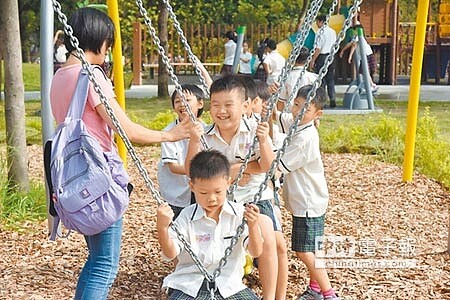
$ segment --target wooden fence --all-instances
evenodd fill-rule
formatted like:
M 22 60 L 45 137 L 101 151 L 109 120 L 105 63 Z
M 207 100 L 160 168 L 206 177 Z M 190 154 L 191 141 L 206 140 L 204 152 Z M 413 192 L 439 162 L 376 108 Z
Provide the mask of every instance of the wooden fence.
M 229 30 L 233 30 L 240 25 L 208 24 L 192 24 L 186 23 L 182 25 L 183 31 L 193 51 L 203 62 L 214 63 L 221 63 L 224 58 L 224 42 L 225 44 L 224 34 Z M 298 25 L 293 22 L 274 27 L 266 25 L 256 24 L 252 24 L 246 25 L 246 29 L 245 40 L 247 40 L 251 51 L 255 52 L 257 48 L 258 42 L 267 37 L 271 38 L 278 42 L 283 40 L 296 31 Z M 174 62 L 178 63 L 187 61 L 187 54 L 179 36 L 173 27 L 169 25 L 168 36 L 168 52 L 171 56 Z M 145 29 L 142 34 L 143 38 L 142 58 L 144 64 L 152 64 L 157 63 L 158 59 L 156 48 L 146 36 Z

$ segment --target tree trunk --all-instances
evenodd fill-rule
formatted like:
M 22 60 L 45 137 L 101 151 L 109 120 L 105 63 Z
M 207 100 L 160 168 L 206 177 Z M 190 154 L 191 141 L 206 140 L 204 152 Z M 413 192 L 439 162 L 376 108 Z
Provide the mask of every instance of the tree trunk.
M 161 44 L 164 49 L 166 54 L 168 50 L 168 29 L 167 25 L 168 21 L 168 12 L 165 5 L 162 0 L 159 0 L 159 8 L 158 25 L 159 37 Z M 168 73 L 160 55 L 158 65 L 159 63 L 158 72 L 158 97 L 169 97 L 168 86 L 168 80 L 169 78 Z
M 29 191 L 29 183 L 27 166 L 28 164 L 26 144 L 25 123 L 24 88 L 22 73 L 22 58 L 21 51 L 18 51 L 21 47 L 19 28 L 18 2 L 15 0 L 2 0 L 0 3 L 0 28 L 7 29 L 3 32 L 4 42 L 5 92 L 5 110 L 6 130 L 7 152 L 8 181 L 11 188 L 16 190 L 25 191 Z

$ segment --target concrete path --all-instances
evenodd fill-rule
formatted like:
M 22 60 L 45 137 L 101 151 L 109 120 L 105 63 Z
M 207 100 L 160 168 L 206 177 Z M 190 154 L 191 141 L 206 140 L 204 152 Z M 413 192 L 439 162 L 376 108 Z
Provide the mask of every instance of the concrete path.
M 409 97 L 409 93 L 410 85 L 398 85 L 394 86 L 390 85 L 380 85 L 375 100 L 390 100 L 407 101 Z M 450 101 L 450 85 L 422 85 L 420 92 L 420 101 Z M 133 86 L 128 90 L 126 90 L 126 97 L 135 98 L 140 98 L 153 97 L 157 95 L 157 85 L 142 85 L 140 86 Z M 349 85 L 337 85 L 336 88 L 337 97 L 342 98 Z M 173 85 L 169 85 L 169 94 L 175 89 Z
M 409 93 L 410 85 L 380 85 L 375 101 L 378 100 L 388 100 L 407 101 L 409 97 Z M 422 85 L 420 91 L 420 101 L 443 101 L 445 102 L 450 101 L 450 85 Z M 157 85 L 141 85 L 139 86 L 133 86 L 125 92 L 127 98 L 148 98 L 157 96 Z M 40 100 L 40 91 L 25 92 L 25 100 Z M 342 98 L 349 85 L 336 85 L 337 98 Z M 169 85 L 169 92 L 171 93 L 175 89 L 173 85 Z M 2 91 L 0 98 L 5 99 Z

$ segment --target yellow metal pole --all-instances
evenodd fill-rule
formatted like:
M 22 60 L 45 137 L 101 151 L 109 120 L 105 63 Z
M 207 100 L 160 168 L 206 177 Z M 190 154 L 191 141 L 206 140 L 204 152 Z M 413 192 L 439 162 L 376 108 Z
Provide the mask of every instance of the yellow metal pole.
M 418 3 L 414 43 L 412 65 L 410 84 L 410 89 L 408 105 L 406 134 L 405 139 L 405 149 L 403 167 L 403 181 L 412 181 L 414 158 L 415 141 L 417 122 L 419 99 L 424 48 L 426 31 L 426 27 L 428 12 L 429 0 L 419 0 Z
M 124 80 L 123 73 L 122 54 L 122 50 L 120 29 L 120 25 L 118 7 L 118 0 L 107 0 L 108 12 L 109 15 L 113 21 L 115 28 L 115 41 L 113 51 L 113 74 L 115 91 L 117 100 L 120 106 L 125 110 L 125 101 Z M 124 144 L 122 140 L 118 137 L 117 143 L 119 154 L 125 165 L 126 163 L 126 149 Z

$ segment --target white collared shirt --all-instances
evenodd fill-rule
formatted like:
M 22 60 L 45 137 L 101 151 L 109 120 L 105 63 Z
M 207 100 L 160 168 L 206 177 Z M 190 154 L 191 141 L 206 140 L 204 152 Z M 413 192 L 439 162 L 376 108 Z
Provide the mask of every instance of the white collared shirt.
M 194 204 L 184 209 L 180 214 L 178 218 L 174 221 L 184 236 L 189 242 L 193 250 L 210 274 L 216 269 L 221 258 L 224 256 L 225 250 L 230 244 L 231 239 L 236 233 L 237 227 L 241 224 L 243 216 L 244 208 L 241 204 L 226 201 L 220 214 L 218 224 L 214 220 L 207 217 L 202 207 L 197 204 Z M 184 249 L 183 244 L 179 241 L 175 232 L 171 229 L 169 233 L 177 248 L 177 256 L 178 262 L 174 272 L 168 275 L 163 282 L 163 288 L 171 288 L 179 290 L 192 297 L 196 296 L 205 278 L 193 261 L 191 257 Z M 221 295 L 226 298 L 246 288 L 242 281 L 243 276 L 248 235 L 247 225 L 244 231 L 227 260 L 227 264 L 223 267 L 220 276 L 215 280 Z
M 318 217 L 323 215 L 326 211 L 329 197 L 319 145 L 319 136 L 317 130 L 312 121 L 304 125 L 300 125 L 294 134 L 291 141 L 287 147 L 285 152 L 280 161 L 279 168 L 285 175 L 283 189 L 283 197 L 287 207 L 292 214 L 297 217 Z M 289 128 L 292 123 L 290 124 L 283 124 L 285 128 Z M 290 118 L 276 118 L 279 120 L 286 120 Z
M 315 48 L 319 48 L 320 50 L 320 54 L 327 54 L 331 52 L 332 45 L 333 45 L 336 40 L 337 36 L 335 31 L 327 25 L 323 25 L 324 29 L 321 35 L 317 34 L 315 40 Z M 319 29 L 317 33 L 319 33 L 321 29 Z
M 228 40 L 225 44 L 225 52 L 224 65 L 233 65 L 235 53 L 236 51 L 236 43 L 232 40 Z
M 257 121 L 253 118 L 247 118 L 243 117 L 241 120 L 239 131 L 232 139 L 231 143 L 229 144 L 223 139 L 214 124 L 207 126 L 205 133 L 205 138 L 207 143 L 211 148 L 221 152 L 225 155 L 231 164 L 243 162 L 254 139 L 256 133 Z M 259 174 L 252 174 L 248 183 L 244 186 L 238 186 L 234 195 L 237 202 L 244 203 L 252 201 L 255 194 L 258 190 L 265 177 L 265 173 Z M 273 199 L 273 190 L 269 187 L 263 191 L 261 200 Z M 259 143 L 257 143 L 249 161 L 259 160 L 260 156 Z M 272 144 L 272 142 L 268 136 L 270 144 Z
M 302 70 L 304 66 L 295 66 L 289 74 L 284 86 L 282 86 L 280 93 L 279 99 L 282 101 L 287 101 L 292 93 L 294 89 L 301 74 Z M 313 84 L 316 79 L 318 78 L 318 74 L 307 71 L 305 71 L 298 84 L 300 88 L 306 85 Z
M 267 83 L 270 87 L 274 82 L 278 81 L 278 79 L 285 64 L 285 58 L 276 50 L 274 50 L 267 54 L 267 55 L 264 60 L 264 64 L 267 64 L 272 72 L 268 75 L 267 79 Z

